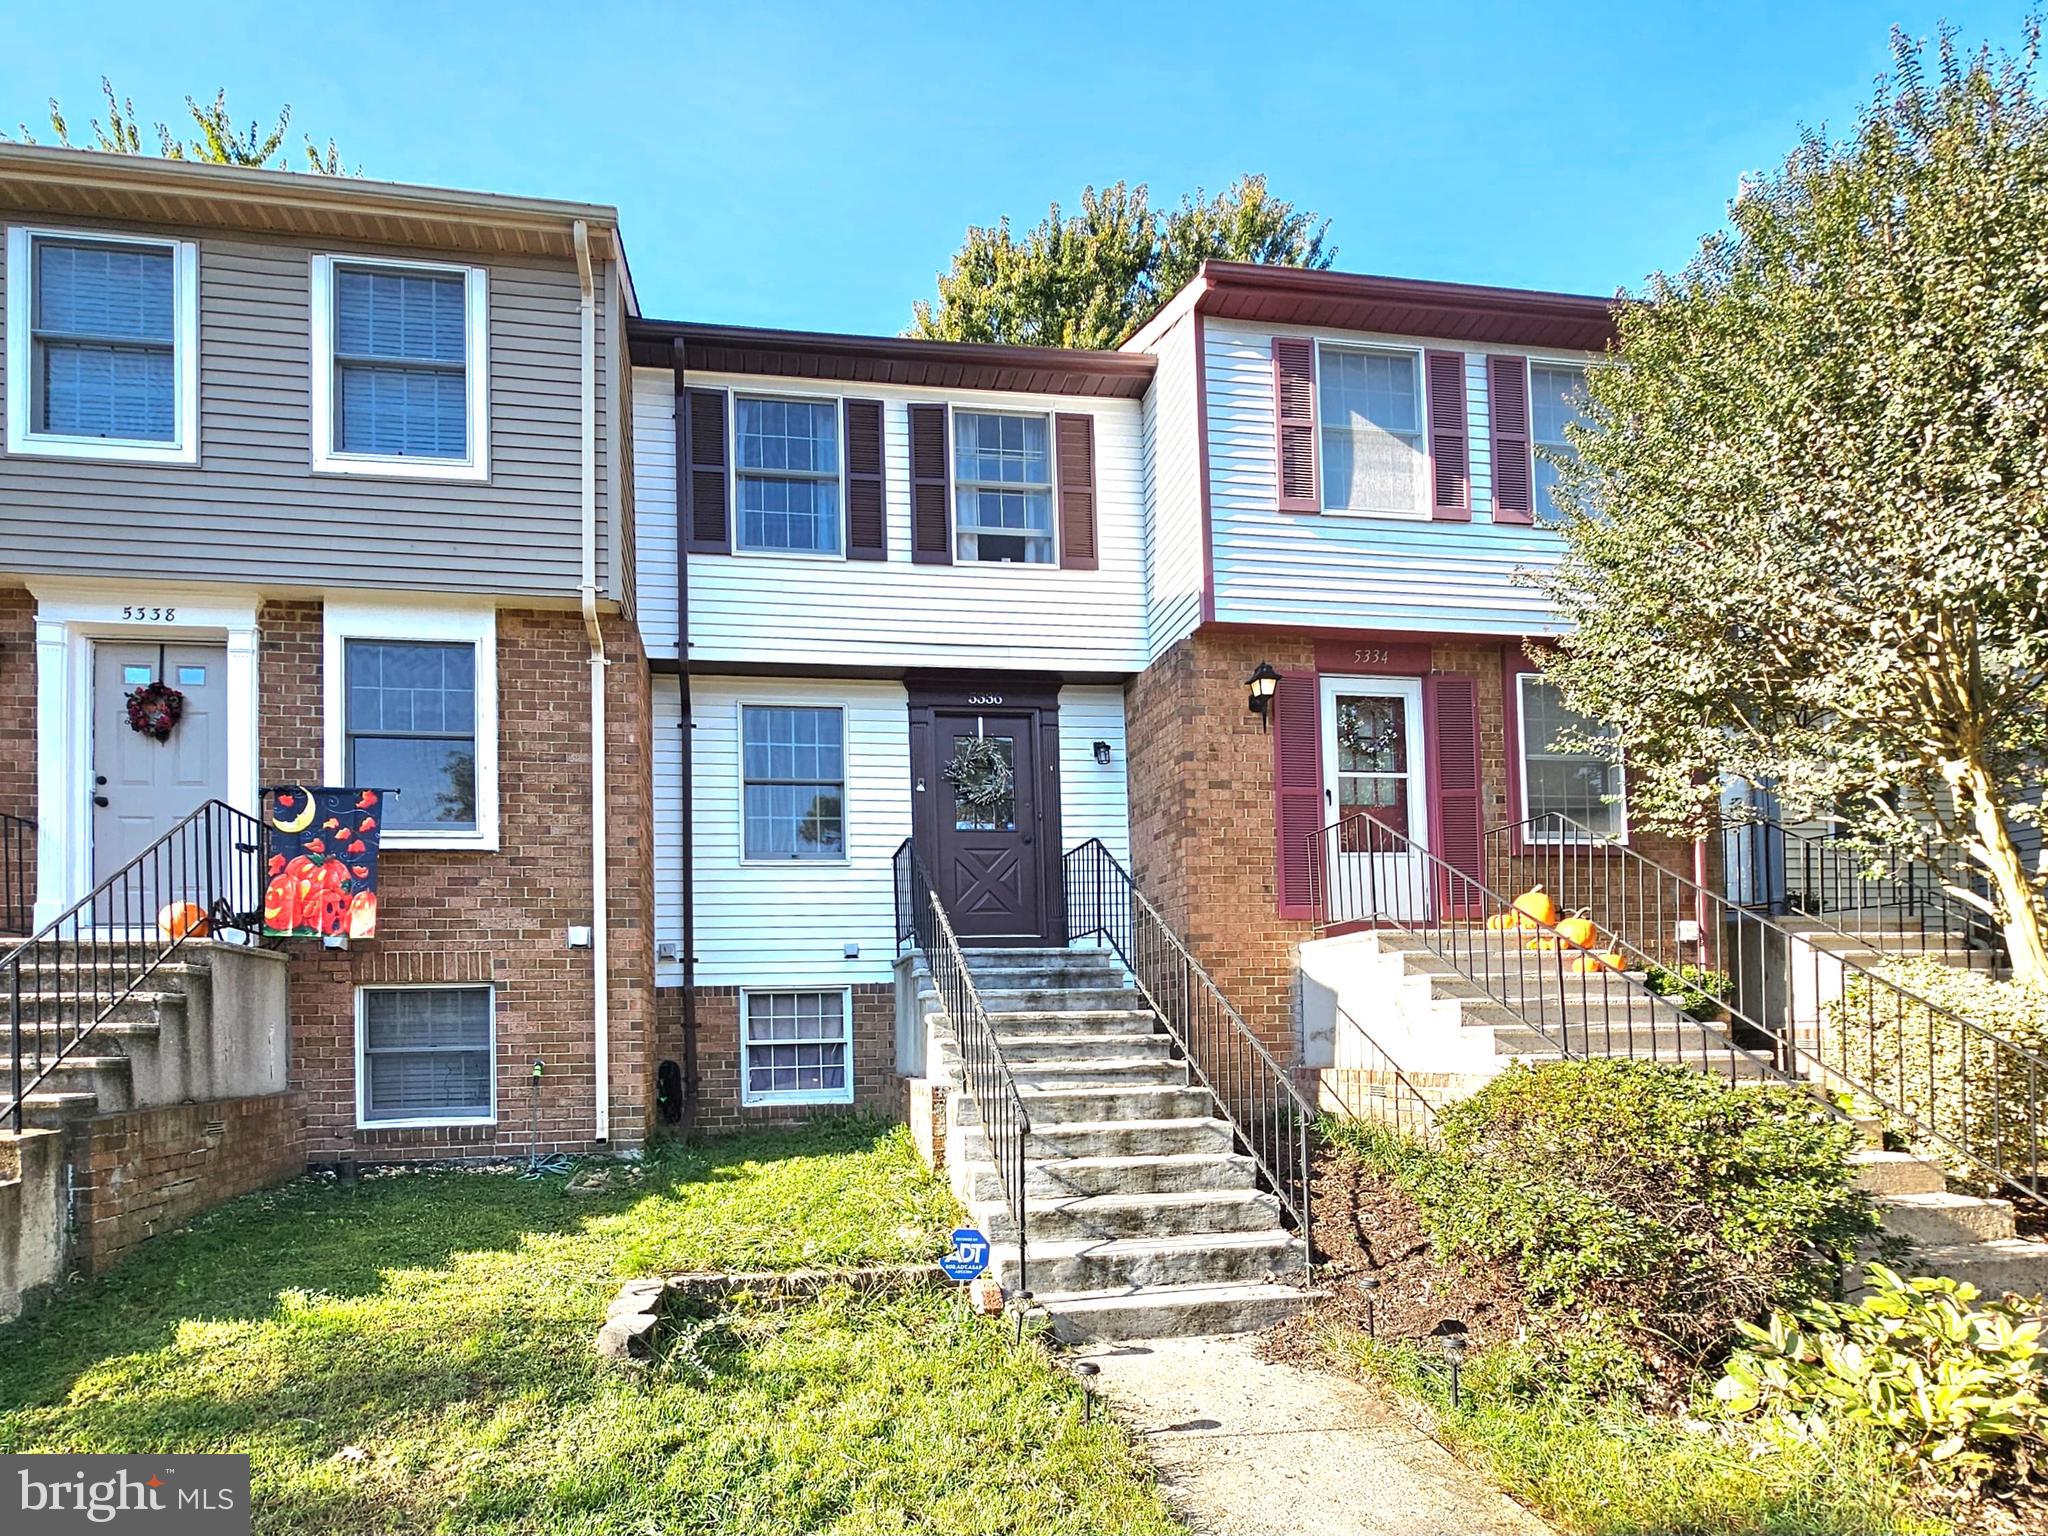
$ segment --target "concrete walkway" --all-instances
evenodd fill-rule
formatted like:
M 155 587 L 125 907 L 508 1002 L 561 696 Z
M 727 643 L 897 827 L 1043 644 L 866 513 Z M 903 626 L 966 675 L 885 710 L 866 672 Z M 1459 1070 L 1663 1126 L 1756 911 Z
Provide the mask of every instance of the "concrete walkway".
M 1338 1376 L 1258 1359 L 1250 1337 L 1157 1340 L 1139 1344 L 1087 1346 L 1076 1355 L 1101 1367 L 1097 1388 L 1160 1471 L 1164 1491 L 1197 1536 L 1550 1536 L 1550 1527 L 1482 1481 L 1376 1399 L 1367 1388 Z

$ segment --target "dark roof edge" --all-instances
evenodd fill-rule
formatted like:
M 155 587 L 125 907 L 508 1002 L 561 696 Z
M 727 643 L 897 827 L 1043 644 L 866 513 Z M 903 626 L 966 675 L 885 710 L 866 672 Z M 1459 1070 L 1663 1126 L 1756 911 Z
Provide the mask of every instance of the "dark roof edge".
M 1608 322 L 1624 298 L 1461 284 L 1429 280 L 1246 263 L 1205 260 L 1197 274 L 1211 284 L 1201 301 L 1204 309 L 1217 290 L 1232 289 L 1490 313 Z

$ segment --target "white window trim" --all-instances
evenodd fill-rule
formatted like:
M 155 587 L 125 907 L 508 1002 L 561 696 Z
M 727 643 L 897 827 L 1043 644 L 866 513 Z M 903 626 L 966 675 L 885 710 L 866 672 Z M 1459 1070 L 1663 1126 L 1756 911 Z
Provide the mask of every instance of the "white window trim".
M 489 333 L 488 273 L 483 267 L 403 259 L 320 253 L 311 257 L 310 279 L 311 339 L 311 461 L 314 472 L 398 478 L 487 482 L 490 476 Z M 430 272 L 463 276 L 465 283 L 465 373 L 468 456 L 461 460 L 344 452 L 334 449 L 334 273 L 337 266 Z
M 1531 806 L 1527 768 L 1529 761 L 1528 730 L 1529 713 L 1526 701 L 1526 687 L 1531 681 L 1542 682 L 1541 673 L 1524 671 L 1516 673 L 1516 765 L 1525 843 L 1533 846 L 1556 847 L 1582 847 L 1601 846 L 1609 838 L 1570 836 L 1533 836 L 1528 829 L 1538 814 Z M 1624 846 L 1629 843 L 1625 768 L 1617 763 L 1614 768 L 1620 793 L 1615 806 L 1620 827 L 1611 840 Z
M 1425 347 L 1375 341 L 1338 341 L 1318 337 L 1315 342 L 1316 438 L 1316 492 L 1319 514 L 1327 516 L 1426 522 L 1434 520 L 1430 483 L 1430 432 Z M 1418 400 L 1420 451 L 1415 475 L 1416 505 L 1411 511 L 1348 507 L 1334 508 L 1325 505 L 1324 480 L 1327 456 L 1322 441 L 1323 357 L 1327 350 L 1349 353 L 1373 353 L 1403 355 L 1413 358 Z
M 735 824 L 738 867 L 775 870 L 844 868 L 852 865 L 853 817 L 848 708 L 843 700 L 805 697 L 765 697 L 747 696 L 734 700 L 734 728 L 736 788 Z M 744 716 L 748 708 L 829 709 L 840 714 L 842 762 L 842 854 L 835 858 L 773 858 L 749 857 L 746 852 L 745 792 L 748 782 L 746 774 Z M 812 988 L 762 990 L 830 990 Z
M 18 455 L 142 464 L 194 466 L 198 463 L 199 342 L 196 245 L 190 241 L 90 230 L 11 225 L 7 232 L 6 452 Z M 31 319 L 33 268 L 31 245 L 38 238 L 142 246 L 170 252 L 173 260 L 174 436 L 173 442 L 87 437 L 39 432 L 32 430 L 32 356 Z
M 489 852 L 499 848 L 499 750 L 495 612 L 492 608 L 452 609 L 328 602 L 323 607 L 323 703 L 324 771 L 328 784 L 346 783 L 347 737 L 346 641 L 353 640 L 406 641 L 470 643 L 475 649 L 477 827 L 469 831 L 418 828 L 384 830 L 383 848 Z
M 732 390 L 727 391 L 727 434 L 731 444 L 729 476 L 731 531 L 731 554 L 742 557 L 819 563 L 842 564 L 847 562 L 848 523 L 844 396 L 792 390 Z M 739 460 L 739 403 L 743 397 L 748 400 L 829 404 L 833 407 L 839 469 L 838 474 L 839 552 L 833 553 L 746 546 L 741 541 L 740 479 L 748 472 Z M 752 471 L 772 475 L 775 471 Z
M 356 1128 L 360 1130 L 373 1130 L 494 1125 L 498 1117 L 497 1075 L 496 986 L 488 982 L 363 984 L 354 988 Z M 403 991 L 408 990 L 483 990 L 488 996 L 488 1034 L 490 1111 L 484 1116 L 441 1116 L 371 1119 L 367 1117 L 367 1088 L 365 1006 L 366 995 L 373 991 Z
M 1056 411 L 970 404 L 948 401 L 945 427 L 948 461 L 949 558 L 955 567 L 969 570 L 987 567 L 1002 570 L 1062 571 L 1062 555 L 1059 494 L 1060 487 Z M 962 558 L 959 552 L 961 475 L 955 426 L 957 415 L 963 412 L 980 416 L 1009 416 L 1041 420 L 1046 422 L 1050 481 L 1051 558 L 1043 562 L 1009 562 Z
M 1594 364 L 1583 358 L 1576 359 L 1565 356 L 1530 354 L 1525 356 L 1525 397 L 1529 402 L 1529 443 L 1531 459 L 1532 497 L 1536 495 L 1535 472 L 1539 461 L 1536 456 L 1540 450 L 1553 445 L 1538 440 L 1535 435 L 1533 383 L 1534 370 L 1538 368 L 1573 371 L 1580 375 L 1582 387 Z M 1546 506 L 1532 508 L 1537 516 L 1549 516 L 1552 510 Z
M 851 987 L 817 986 L 764 986 L 740 989 L 740 1010 L 738 1023 L 741 1102 L 744 1107 L 834 1104 L 851 1104 L 854 1100 L 854 1022 Z M 756 994 L 839 994 L 842 1000 L 843 1042 L 846 1050 L 844 1087 L 837 1090 L 817 1090 L 755 1095 L 749 1087 L 750 1075 L 748 1063 L 749 1038 L 748 1033 L 751 999 Z

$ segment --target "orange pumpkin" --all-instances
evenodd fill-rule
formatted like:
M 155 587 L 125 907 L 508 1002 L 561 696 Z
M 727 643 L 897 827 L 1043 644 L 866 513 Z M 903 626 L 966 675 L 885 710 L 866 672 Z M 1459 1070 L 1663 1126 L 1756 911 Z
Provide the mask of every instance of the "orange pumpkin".
M 1600 954 L 1582 954 L 1571 961 L 1570 970 L 1576 974 L 1590 974 L 1606 971 L 1620 972 L 1625 969 L 1624 957 L 1618 953 L 1610 951 Z
M 1555 901 L 1540 884 L 1515 898 L 1513 905 L 1518 912 L 1534 919 L 1536 924 L 1547 927 L 1557 924 L 1559 910 Z
M 1516 911 L 1495 914 L 1487 919 L 1486 928 L 1490 931 L 1516 931 L 1526 923 L 1523 915 Z
M 1561 945 L 1581 949 L 1590 949 L 1596 944 L 1598 936 L 1596 926 L 1586 914 L 1587 908 L 1580 911 L 1556 923 L 1556 932 Z
M 160 932 L 174 941 L 189 937 L 196 938 L 205 937 L 211 929 L 203 909 L 193 902 L 185 901 L 166 904 L 160 911 L 157 919 Z

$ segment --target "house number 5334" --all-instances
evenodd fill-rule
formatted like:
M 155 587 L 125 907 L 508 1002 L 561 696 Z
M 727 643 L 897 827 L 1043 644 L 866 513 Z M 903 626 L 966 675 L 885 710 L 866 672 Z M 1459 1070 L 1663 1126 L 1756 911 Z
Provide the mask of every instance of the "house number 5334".
M 147 605 L 124 605 L 120 612 L 123 620 L 137 622 L 175 622 L 177 611 L 175 607 Z

